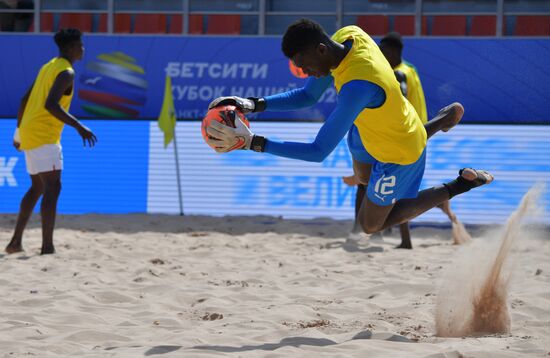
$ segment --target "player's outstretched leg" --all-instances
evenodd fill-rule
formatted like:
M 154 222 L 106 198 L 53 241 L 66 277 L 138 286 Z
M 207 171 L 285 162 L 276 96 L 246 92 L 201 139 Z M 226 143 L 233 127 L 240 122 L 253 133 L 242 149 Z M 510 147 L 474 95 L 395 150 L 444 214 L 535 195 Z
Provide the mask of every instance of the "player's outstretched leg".
M 404 199 L 398 200 L 386 218 L 382 227 L 378 229 L 382 229 L 409 221 L 425 212 L 450 199 L 455 196 L 466 192 L 474 188 L 491 183 L 495 179 L 488 171 L 465 168 L 459 171 L 459 176 L 454 180 L 439 186 L 423 190 L 419 192 L 417 197 L 413 199 Z
M 460 103 L 456 102 L 441 109 L 436 116 L 425 124 L 425 128 L 427 133 L 427 137 L 429 138 L 439 131 L 447 132 L 453 127 L 459 123 L 464 113 L 464 107 Z
M 464 168 L 459 171 L 459 176 L 454 180 L 443 185 L 448 189 L 449 193 L 450 199 L 459 194 L 461 194 L 472 189 L 486 184 L 490 184 L 494 179 L 494 178 L 491 174 L 484 170 L 476 170 L 472 168 Z

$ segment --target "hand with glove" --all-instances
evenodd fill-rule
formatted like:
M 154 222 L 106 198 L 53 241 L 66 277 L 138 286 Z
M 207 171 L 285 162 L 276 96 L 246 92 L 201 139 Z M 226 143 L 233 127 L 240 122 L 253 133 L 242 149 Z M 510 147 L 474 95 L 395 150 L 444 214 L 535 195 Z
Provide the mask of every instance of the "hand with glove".
M 215 99 L 209 104 L 208 109 L 226 105 L 232 105 L 237 107 L 244 113 L 257 112 L 261 112 L 265 110 L 266 104 L 265 100 L 262 98 L 251 97 L 247 98 L 243 98 L 235 96 L 229 96 L 227 97 L 219 97 Z
M 215 121 L 211 122 L 206 130 L 209 137 L 206 140 L 209 145 L 214 148 L 217 153 L 224 153 L 236 149 L 251 149 L 258 152 L 263 152 L 266 141 L 264 137 L 254 135 L 249 128 L 239 117 L 236 117 L 235 122 L 235 128 L 223 124 Z

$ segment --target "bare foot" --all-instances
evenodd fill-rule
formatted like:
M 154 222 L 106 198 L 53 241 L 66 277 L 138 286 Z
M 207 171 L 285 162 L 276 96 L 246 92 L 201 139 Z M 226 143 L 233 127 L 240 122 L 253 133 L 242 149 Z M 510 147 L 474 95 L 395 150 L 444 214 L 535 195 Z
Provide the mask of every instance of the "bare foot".
M 431 121 L 441 121 L 441 127 L 440 127 L 443 132 L 447 132 L 452 128 L 459 123 L 464 113 L 464 108 L 460 103 L 456 102 L 447 106 L 440 110 L 436 116 Z
M 5 249 L 6 254 L 10 254 L 24 251 L 22 245 L 20 244 L 14 244 L 10 243 Z
M 493 175 L 488 172 L 484 170 L 477 170 L 470 168 L 464 168 L 459 171 L 460 176 L 466 180 L 471 182 L 474 188 L 487 184 L 490 184 L 494 179 Z
M 44 247 L 44 245 L 41 250 L 41 255 L 49 254 L 53 254 L 55 253 L 55 249 L 53 245 L 52 246 L 48 246 Z
M 352 176 L 346 176 L 342 177 L 343 182 L 349 186 L 355 186 L 360 184 L 359 180 L 358 179 L 355 175 L 350 175 Z

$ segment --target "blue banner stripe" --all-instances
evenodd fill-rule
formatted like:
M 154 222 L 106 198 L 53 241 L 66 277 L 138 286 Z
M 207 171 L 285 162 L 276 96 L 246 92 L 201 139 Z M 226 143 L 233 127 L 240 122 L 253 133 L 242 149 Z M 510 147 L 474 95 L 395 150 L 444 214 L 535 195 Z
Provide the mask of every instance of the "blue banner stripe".
M 226 95 L 253 96 L 259 97 L 302 86 L 306 81 L 293 76 L 280 49 L 280 38 L 264 37 L 199 37 L 111 36 L 96 35 L 84 37 L 86 52 L 85 58 L 74 65 L 77 77 L 84 76 L 85 81 L 89 80 L 92 88 L 129 98 L 139 97 L 142 107 L 138 109 L 141 117 L 155 118 L 161 106 L 166 74 L 172 77 L 174 100 L 177 116 L 181 118 L 202 118 L 208 104 L 214 97 Z M 465 109 L 464 123 L 550 123 L 550 39 L 440 38 L 407 38 L 405 42 L 403 57 L 417 67 L 426 97 L 429 116 L 433 118 L 439 109 L 455 101 L 463 102 Z M 20 99 L 31 84 L 42 65 L 58 53 L 49 36 L 1 34 L 0 48 L 13 49 L 0 57 L 0 89 L 3 95 L 0 99 L 0 115 L 16 117 Z M 280 112 L 267 112 L 251 115 L 254 119 L 325 120 L 336 104 L 336 92 L 330 88 L 316 106 L 296 111 Z M 131 74 L 119 65 L 98 61 L 98 56 L 115 52 L 133 58 L 135 65 L 144 69 L 144 76 Z M 82 108 L 80 99 L 76 95 L 71 110 L 78 116 L 92 115 Z M 142 89 L 143 93 L 131 92 L 131 88 Z M 77 90 L 85 84 L 79 82 L 75 84 Z M 98 76 L 103 78 L 93 85 Z

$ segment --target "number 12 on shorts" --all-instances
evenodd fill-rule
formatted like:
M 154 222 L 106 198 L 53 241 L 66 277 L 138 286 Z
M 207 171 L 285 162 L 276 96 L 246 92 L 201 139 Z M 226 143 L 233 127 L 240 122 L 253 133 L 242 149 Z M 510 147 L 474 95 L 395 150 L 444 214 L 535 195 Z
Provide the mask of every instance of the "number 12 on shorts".
M 396 177 L 394 176 L 390 176 L 388 177 L 382 177 L 376 182 L 374 190 L 377 193 L 382 195 L 386 195 L 393 194 L 394 191 L 393 188 L 396 184 Z

